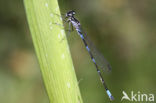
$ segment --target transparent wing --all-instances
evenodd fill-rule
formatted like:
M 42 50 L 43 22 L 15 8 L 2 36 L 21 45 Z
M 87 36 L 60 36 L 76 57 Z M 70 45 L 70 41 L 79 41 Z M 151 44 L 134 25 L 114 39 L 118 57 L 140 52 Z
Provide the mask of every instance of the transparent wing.
M 112 70 L 110 69 L 112 69 L 110 64 L 109 63 L 102 54 L 98 51 L 94 45 L 87 36 L 84 32 L 83 33 L 85 41 L 87 42 L 88 46 L 89 47 L 94 58 L 96 62 L 100 69 L 104 70 L 102 71 L 107 71 L 108 72 Z M 72 30 L 73 31 L 72 27 L 71 29 L 72 25 L 70 23 L 69 26 L 69 30 L 65 30 L 68 31 L 68 36 Z M 67 23 L 64 17 L 63 19 L 62 16 L 58 15 L 59 14 L 54 14 L 56 15 L 60 17 L 62 17 L 60 18 L 64 20 L 62 21 L 65 21 L 65 25 L 64 23 L 63 28 Z M 79 28 L 83 31 L 82 29 L 81 27 Z
M 84 32 L 84 38 L 87 43 L 89 48 L 90 48 L 92 54 L 96 62 L 100 69 L 101 69 L 105 72 L 110 72 L 112 69 L 110 64 L 109 63 L 102 54 L 98 51 L 94 45 L 90 40 L 86 34 Z

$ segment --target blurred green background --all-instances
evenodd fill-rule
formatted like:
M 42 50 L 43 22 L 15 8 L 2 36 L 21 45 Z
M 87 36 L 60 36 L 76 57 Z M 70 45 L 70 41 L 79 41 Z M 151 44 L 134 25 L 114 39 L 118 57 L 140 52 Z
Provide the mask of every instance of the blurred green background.
M 125 91 L 130 97 L 131 90 L 132 91 L 137 94 L 139 90 L 142 94 L 156 94 L 156 22 L 156 1 L 154 0 L 107 0 L 59 0 L 59 3 L 62 13 L 66 13 L 66 11 L 71 10 L 76 10 L 76 16 L 80 21 L 85 31 L 99 50 L 107 59 L 110 63 L 112 67 L 112 73 L 104 73 L 105 80 L 115 99 L 114 103 L 120 103 L 123 95 L 121 91 Z M 0 103 L 48 103 L 48 97 L 45 90 L 42 78 L 36 56 L 34 50 L 31 37 L 28 26 L 25 12 L 23 2 L 22 0 L 0 0 Z M 75 69 L 79 83 L 79 85 L 84 103 L 108 103 L 109 99 L 106 94 L 105 90 L 100 82 L 98 75 L 94 66 L 79 36 L 78 36 L 74 30 L 69 36 L 69 42 L 73 60 Z M 124 99 L 123 103 L 134 103 Z

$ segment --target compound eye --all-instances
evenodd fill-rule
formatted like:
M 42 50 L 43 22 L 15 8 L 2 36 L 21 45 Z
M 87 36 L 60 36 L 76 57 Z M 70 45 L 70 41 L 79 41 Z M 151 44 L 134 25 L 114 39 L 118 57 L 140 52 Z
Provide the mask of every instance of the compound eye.
M 72 14 L 75 15 L 75 14 L 74 10 Z
M 66 17 L 73 17 L 71 16 L 75 15 L 75 11 L 72 10 L 66 13 Z

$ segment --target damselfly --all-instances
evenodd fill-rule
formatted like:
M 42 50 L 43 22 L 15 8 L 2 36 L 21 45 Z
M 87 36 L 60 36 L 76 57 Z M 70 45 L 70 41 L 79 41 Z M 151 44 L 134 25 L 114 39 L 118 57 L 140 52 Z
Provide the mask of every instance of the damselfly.
M 72 27 L 70 26 L 74 27 L 78 34 L 81 38 L 91 58 L 94 64 L 99 75 L 101 81 L 105 89 L 108 96 L 109 96 L 110 100 L 113 100 L 114 99 L 105 82 L 103 77 L 102 76 L 101 72 L 100 71 L 99 67 L 103 68 L 105 70 L 109 70 L 107 71 L 111 70 L 111 67 L 105 58 L 101 56 L 98 57 L 101 58 L 102 63 L 103 64 L 105 65 L 103 66 L 97 64 L 102 64 L 96 61 L 99 59 L 96 59 L 96 56 L 95 49 L 90 48 L 90 46 L 88 44 L 89 41 L 90 43 L 89 39 L 88 39 L 86 34 L 82 31 L 80 22 L 74 17 L 75 13 L 75 11 L 71 10 L 69 11 L 65 14 L 65 21 L 68 22 L 70 27 Z

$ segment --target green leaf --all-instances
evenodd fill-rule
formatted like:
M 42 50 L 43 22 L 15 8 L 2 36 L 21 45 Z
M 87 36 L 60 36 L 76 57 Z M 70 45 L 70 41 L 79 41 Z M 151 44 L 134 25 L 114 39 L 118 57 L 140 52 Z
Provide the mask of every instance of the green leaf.
M 48 95 L 50 100 L 50 103 L 82 103 L 82 101 L 74 69 L 69 48 L 64 29 L 60 26 L 61 25 L 63 25 L 60 16 L 60 12 L 57 0 L 24 0 L 25 7 L 28 21 L 33 41 L 38 59 L 43 78 L 47 92 Z M 60 24 L 60 25 L 56 25 L 55 23 Z

